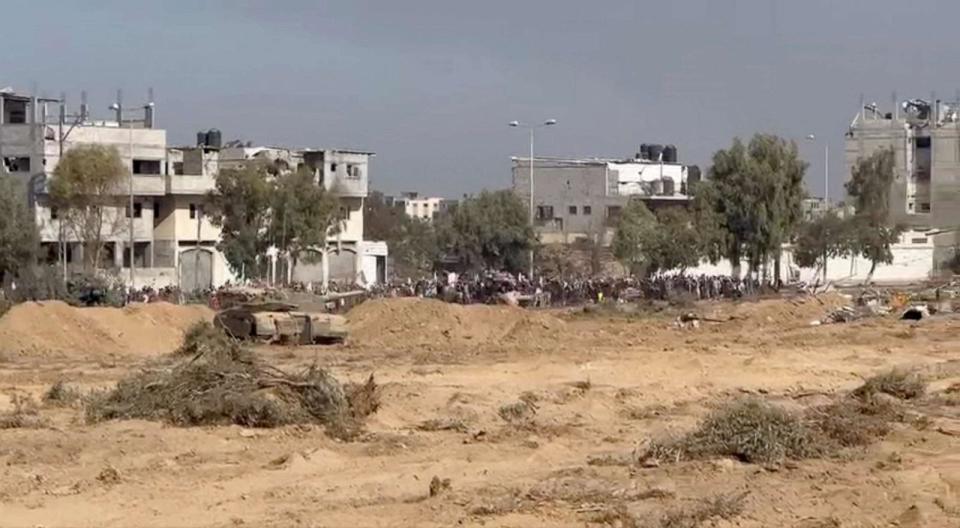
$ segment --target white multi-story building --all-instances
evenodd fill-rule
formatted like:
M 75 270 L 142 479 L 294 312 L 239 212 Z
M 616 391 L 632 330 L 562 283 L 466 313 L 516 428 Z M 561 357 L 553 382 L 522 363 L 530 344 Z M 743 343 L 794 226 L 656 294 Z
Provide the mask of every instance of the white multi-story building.
M 132 211 L 127 200 L 109 211 L 104 226 L 106 246 L 101 267 L 119 272 L 121 278 L 129 277 L 132 214 L 134 286 L 179 285 L 187 291 L 198 287 L 217 286 L 235 278 L 223 255 L 215 248 L 221 232 L 202 213 L 207 194 L 215 188 L 215 177 L 222 168 L 235 168 L 252 159 L 268 159 L 293 170 L 305 164 L 318 174 L 318 183 L 338 195 L 345 220 L 337 235 L 331 237 L 326 252 L 318 250 L 317 259 L 307 259 L 286 277 L 310 282 L 331 280 L 372 284 L 386 276 L 386 244 L 363 241 L 362 205 L 367 191 L 367 171 L 372 153 L 342 150 L 298 150 L 270 147 L 220 147 L 219 131 L 211 131 L 204 142 L 190 147 L 168 148 L 165 130 L 154 127 L 154 106 L 150 102 L 135 109 L 142 114 L 135 119 L 126 116 L 120 104 L 114 105 L 115 119 L 107 121 L 92 120 L 84 103 L 76 115 L 67 115 L 62 101 L 22 95 L 5 90 L 0 93 L 0 172 L 7 172 L 22 182 L 39 227 L 43 249 L 49 261 L 77 271 L 83 264 L 83 247 L 75 234 L 65 227 L 47 199 L 48 184 L 63 153 L 80 144 L 99 144 L 114 147 L 130 172 L 130 186 L 117 191 L 133 198 Z
M 395 198 L 393 202 L 396 207 L 402 207 L 407 216 L 425 221 L 431 221 L 442 212 L 445 210 L 448 200 L 438 197 L 422 197 L 416 192 L 404 192 L 399 198 Z

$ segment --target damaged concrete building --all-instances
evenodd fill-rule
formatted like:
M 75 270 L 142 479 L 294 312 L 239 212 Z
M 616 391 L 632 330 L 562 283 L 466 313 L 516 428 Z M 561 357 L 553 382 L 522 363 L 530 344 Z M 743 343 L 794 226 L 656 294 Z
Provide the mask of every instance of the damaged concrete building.
M 155 286 L 178 285 L 187 290 L 220 285 L 236 278 L 217 246 L 221 232 L 203 212 L 207 194 L 215 189 L 215 178 L 221 169 L 238 167 L 252 160 L 267 159 L 293 170 L 306 166 L 314 172 L 317 183 L 337 195 L 343 220 L 337 235 L 331 236 L 326 249 L 287 272 L 286 279 L 307 282 L 336 282 L 370 284 L 384 280 L 386 273 L 386 244 L 363 240 L 363 201 L 367 193 L 370 152 L 336 149 L 300 149 L 223 145 L 219 130 L 198 133 L 197 144 L 184 147 L 168 147 L 166 130 L 156 127 L 156 109 L 151 96 L 146 103 L 125 109 L 120 92 L 112 105 L 113 119 L 99 120 L 92 117 L 84 95 L 76 113 L 68 113 L 64 98 L 42 98 L 5 89 L 0 92 L 0 170 L 21 182 L 41 234 L 42 254 L 48 262 L 75 271 L 81 269 L 83 245 L 64 223 L 48 200 L 49 182 L 62 155 L 76 145 L 97 144 L 115 147 L 130 174 L 131 193 L 124 185 L 123 195 L 133 194 L 133 206 L 116 207 L 104 238 L 106 245 L 102 267 L 127 280 L 131 259 L 135 270 L 134 286 Z M 132 253 L 130 231 L 131 215 L 133 228 Z
M 585 158 L 579 159 L 538 157 L 533 158 L 533 185 L 531 185 L 531 162 L 529 158 L 512 157 L 513 191 L 527 203 L 532 204 L 535 229 L 544 243 L 571 243 L 583 239 L 598 240 L 604 245 L 609 244 L 623 208 L 631 198 L 643 200 L 651 210 L 673 206 L 684 206 L 690 202 L 688 187 L 701 179 L 700 168 L 679 163 L 677 147 L 644 144 L 635 156 L 627 159 Z
M 922 245 L 932 243 L 934 247 L 932 267 L 933 273 L 942 272 L 954 257 L 955 249 L 960 242 L 958 230 L 960 226 L 960 101 L 944 102 L 931 95 L 930 100 L 918 99 L 898 101 L 895 96 L 890 111 L 884 111 L 876 103 L 863 105 L 850 124 L 846 137 L 845 158 L 848 176 L 859 159 L 867 157 L 880 149 L 892 149 L 895 156 L 895 172 L 890 194 L 890 222 L 909 228 L 901 242 Z

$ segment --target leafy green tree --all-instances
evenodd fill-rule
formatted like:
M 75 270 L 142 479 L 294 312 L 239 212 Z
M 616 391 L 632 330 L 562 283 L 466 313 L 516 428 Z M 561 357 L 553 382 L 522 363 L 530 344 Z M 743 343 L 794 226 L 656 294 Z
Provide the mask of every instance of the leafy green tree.
M 479 195 L 468 198 L 452 211 L 437 221 L 437 234 L 441 251 L 448 257 L 454 258 L 466 269 L 494 269 L 518 272 L 527 269 L 529 252 L 533 249 L 537 241 L 535 233 L 529 223 L 527 205 L 511 191 L 484 192 Z
M 36 225 L 26 204 L 26 196 L 20 185 L 12 177 L 5 175 L 0 175 L 0 283 L 4 283 L 8 277 L 18 277 L 32 270 L 36 260 L 36 256 L 39 245 L 39 237 Z
M 903 228 L 890 224 L 890 189 L 895 173 L 895 155 L 893 149 L 880 149 L 869 157 L 859 159 L 852 170 L 851 178 L 845 185 L 848 194 L 852 197 L 855 210 L 853 219 L 854 241 L 856 253 L 871 261 L 871 267 L 864 283 L 870 283 L 878 263 L 890 264 L 893 260 L 891 247 L 899 238 Z
M 622 211 L 612 242 L 612 250 L 615 257 L 634 275 L 643 275 L 655 271 L 656 263 L 655 254 L 658 250 L 659 241 L 657 232 L 658 222 L 656 217 L 641 200 L 635 199 L 629 201 Z
M 339 202 L 334 196 L 315 182 L 312 172 L 305 170 L 280 173 L 272 185 L 267 237 L 274 246 L 289 257 L 293 266 L 304 256 L 306 251 L 314 249 L 325 250 L 328 237 L 337 232 L 340 222 Z
M 827 277 L 827 265 L 830 258 L 849 256 L 855 251 L 853 238 L 854 234 L 853 221 L 841 219 L 835 211 L 827 211 L 822 215 L 801 224 L 798 228 L 794 248 L 794 260 L 800 267 L 816 267 L 822 275 L 825 282 Z
M 60 220 L 65 229 L 77 240 L 82 242 L 84 251 L 84 266 L 86 270 L 100 268 L 106 239 L 123 235 L 127 227 L 123 212 L 126 202 L 125 193 L 121 192 L 121 185 L 129 173 L 115 148 L 101 145 L 78 145 L 67 151 L 58 163 L 49 186 L 50 205 L 57 208 Z
M 802 216 L 803 178 L 807 165 L 799 159 L 796 145 L 776 136 L 758 134 L 746 145 L 736 138 L 730 148 L 715 153 L 709 175 L 709 182 L 704 188 L 700 206 L 707 209 L 712 205 L 722 236 L 717 236 L 714 243 L 722 244 L 722 252 L 731 262 L 735 275 L 740 275 L 740 262 L 746 257 L 752 269 L 767 262 L 772 254 L 776 258 L 783 243 L 789 239 Z
M 669 207 L 660 210 L 656 213 L 658 224 L 655 234 L 655 242 L 652 266 L 650 271 L 678 270 L 682 273 L 688 268 L 698 266 L 704 252 L 699 232 L 693 222 L 693 217 L 686 209 L 679 207 Z
M 364 225 L 365 237 L 372 240 L 381 240 L 387 242 L 389 248 L 392 274 L 402 277 L 417 277 L 431 271 L 439 258 L 436 231 L 430 222 L 407 216 L 401 208 L 387 204 L 382 193 L 374 191 L 366 198 L 364 206 Z
M 215 181 L 215 189 L 208 194 L 208 209 L 206 213 L 212 223 L 221 229 L 221 238 L 217 246 L 224 254 L 233 271 L 244 278 L 262 276 L 262 255 L 266 253 L 270 240 L 266 235 L 270 224 L 270 208 L 274 201 L 274 187 L 266 167 L 261 164 L 248 164 L 241 168 L 220 170 Z

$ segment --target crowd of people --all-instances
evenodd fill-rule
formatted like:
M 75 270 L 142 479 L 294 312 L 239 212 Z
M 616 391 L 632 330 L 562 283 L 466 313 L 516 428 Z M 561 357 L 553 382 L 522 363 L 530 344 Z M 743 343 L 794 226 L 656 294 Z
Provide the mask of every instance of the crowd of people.
M 736 279 L 728 276 L 667 274 L 644 278 L 557 278 L 541 277 L 530 280 L 522 274 L 512 275 L 501 273 L 478 273 L 459 276 L 452 274 L 416 280 L 407 279 L 378 286 L 370 290 L 373 296 L 435 298 L 464 304 L 497 302 L 505 294 L 513 292 L 540 303 L 563 306 L 605 301 L 670 300 L 681 296 L 693 300 L 732 299 L 755 295 L 773 288 L 774 284 L 755 278 Z

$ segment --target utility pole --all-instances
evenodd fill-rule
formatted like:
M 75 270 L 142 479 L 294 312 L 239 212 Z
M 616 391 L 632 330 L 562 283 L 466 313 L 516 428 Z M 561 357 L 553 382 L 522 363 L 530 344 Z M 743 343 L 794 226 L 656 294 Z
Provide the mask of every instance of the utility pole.
M 509 126 L 516 128 L 527 128 L 529 132 L 529 199 L 528 209 L 529 222 L 532 230 L 534 227 L 535 220 L 534 207 L 534 193 L 535 189 L 534 178 L 534 151 L 535 129 L 558 124 L 556 119 L 549 119 L 538 125 L 529 125 L 516 121 L 509 122 Z M 532 282 L 534 271 L 534 252 L 532 247 L 529 252 L 529 278 Z
M 194 290 L 200 290 L 200 254 L 201 234 L 203 210 L 202 205 L 198 203 L 196 206 L 197 225 L 197 229 L 195 253 L 194 284 Z

